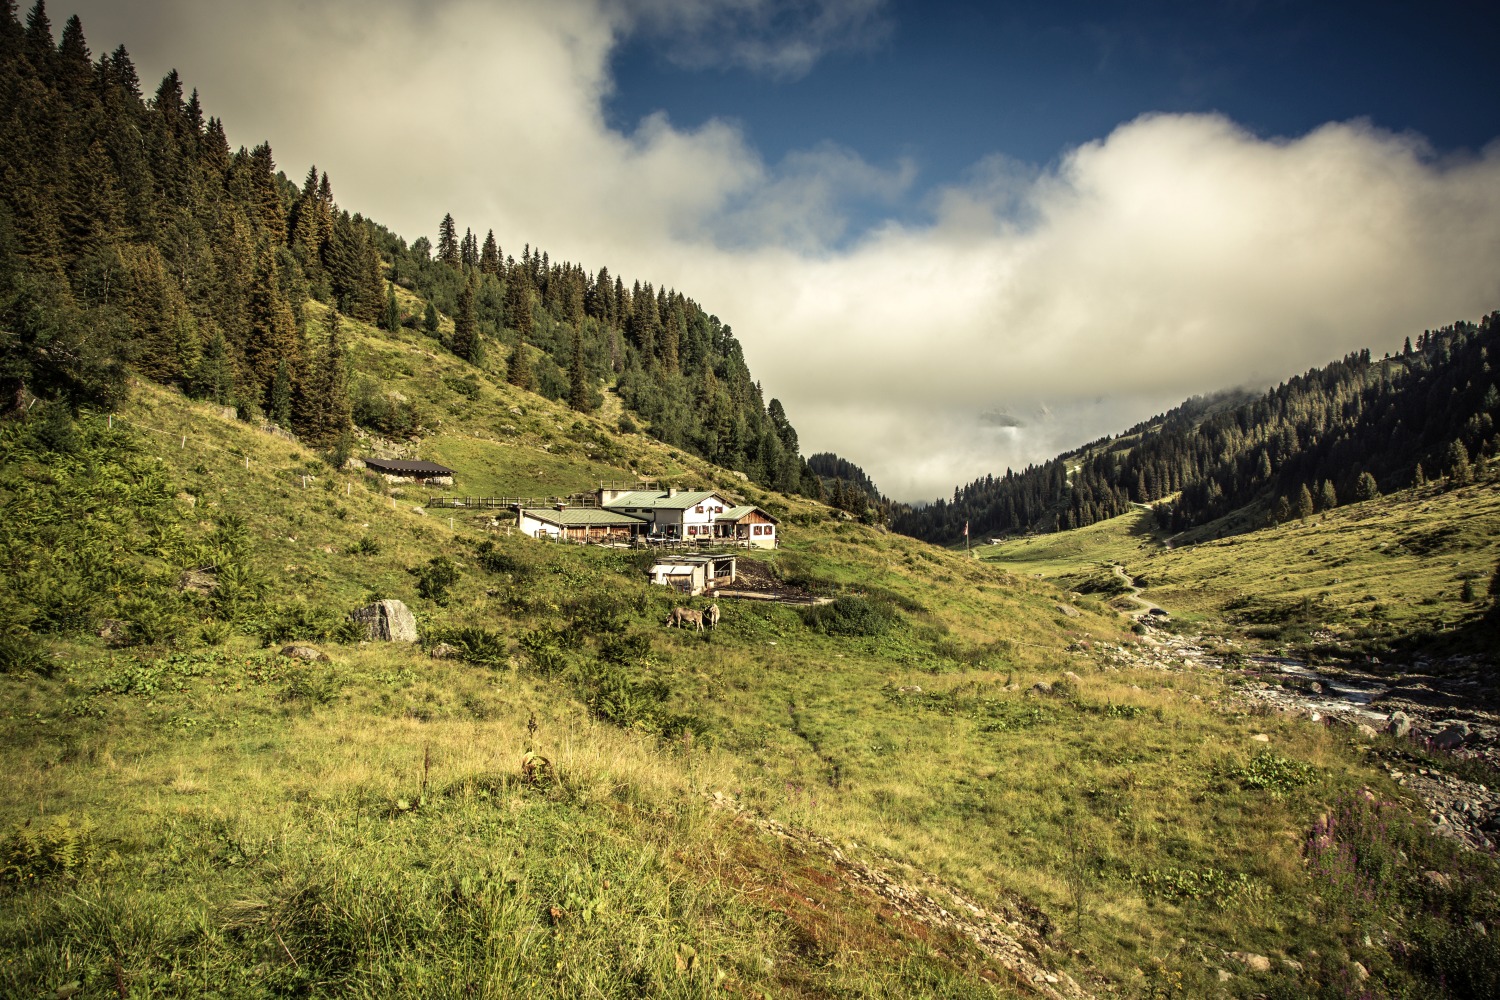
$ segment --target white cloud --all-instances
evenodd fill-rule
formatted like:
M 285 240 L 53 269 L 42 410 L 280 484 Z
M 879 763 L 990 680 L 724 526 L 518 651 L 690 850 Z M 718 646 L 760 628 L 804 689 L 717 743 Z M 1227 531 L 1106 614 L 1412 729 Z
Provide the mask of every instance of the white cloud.
M 96 52 L 124 39 L 147 81 L 175 64 L 240 143 L 270 137 L 280 164 L 298 180 L 312 161 L 330 172 L 338 198 L 411 238 L 432 232 L 445 211 L 481 234 L 491 226 L 508 252 L 528 241 L 561 258 L 680 288 L 735 327 L 755 373 L 786 405 L 807 451 L 834 450 L 864 467 L 888 493 L 907 499 L 945 495 L 955 483 L 1041 459 L 1206 390 L 1274 381 L 1362 346 L 1395 346 L 1403 336 L 1500 307 L 1500 145 L 1468 160 L 1436 161 L 1420 140 L 1355 122 L 1331 124 L 1299 138 L 1265 140 L 1215 116 L 1145 116 L 1041 169 L 993 157 L 930 197 L 929 224 L 886 224 L 850 238 L 848 205 L 905 204 L 917 190 L 912 166 L 873 167 L 848 150 L 821 146 L 768 165 L 733 124 L 717 121 L 686 131 L 657 114 L 622 135 L 604 123 L 610 54 L 626 30 L 659 30 L 671 14 L 737 53 L 779 34 L 782 5 L 756 0 L 712 5 L 663 0 L 635 4 L 377 0 L 310 5 L 283 0 L 233 6 L 88 0 L 77 4 Z M 816 9 L 833 25 L 881 6 L 831 3 Z M 1018 415 L 1021 427 L 997 427 L 986 412 Z

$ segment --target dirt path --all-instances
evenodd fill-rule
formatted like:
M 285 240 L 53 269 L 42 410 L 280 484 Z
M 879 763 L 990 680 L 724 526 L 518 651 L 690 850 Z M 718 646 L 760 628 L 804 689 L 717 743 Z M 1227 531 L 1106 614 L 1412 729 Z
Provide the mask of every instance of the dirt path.
M 705 794 L 713 807 L 732 812 L 735 820 L 823 858 L 844 878 L 875 895 L 907 919 L 931 928 L 959 934 L 1047 1000 L 1092 1000 L 1092 995 L 1064 971 L 1051 971 L 1041 963 L 1048 948 L 1034 918 L 1006 907 L 1000 911 L 990 910 L 934 876 L 920 871 L 913 881 L 890 873 L 891 865 L 877 867 L 849 857 L 830 840 L 806 830 L 790 826 L 738 805 L 732 798 L 721 793 Z
M 1114 565 L 1113 571 L 1126 585 L 1129 590 L 1128 597 L 1140 607 L 1139 611 L 1133 613 L 1129 612 L 1120 612 L 1128 617 L 1137 618 L 1154 610 L 1165 612 L 1160 606 L 1140 596 L 1144 588 L 1135 585 L 1132 579 L 1121 565 Z

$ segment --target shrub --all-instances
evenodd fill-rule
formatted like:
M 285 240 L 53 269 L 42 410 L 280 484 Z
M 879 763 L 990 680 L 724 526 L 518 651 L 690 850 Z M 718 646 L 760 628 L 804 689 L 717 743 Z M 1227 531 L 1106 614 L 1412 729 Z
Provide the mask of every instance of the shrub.
M 515 553 L 503 551 L 490 540 L 484 540 L 476 547 L 476 558 L 480 566 L 488 572 L 498 574 L 507 574 L 518 577 L 529 576 L 535 569 L 534 565 L 528 560 Z
M 842 596 L 828 604 L 806 608 L 801 613 L 808 627 L 826 634 L 844 636 L 877 636 L 885 634 L 899 620 L 897 612 L 887 603 L 856 596 Z
M 440 606 L 445 606 L 448 602 L 448 588 L 458 581 L 460 575 L 458 568 L 447 556 L 441 555 L 432 558 L 424 565 L 411 568 L 407 571 L 417 578 L 417 589 L 420 596 L 431 600 Z
M 445 643 L 456 649 L 465 661 L 490 666 L 503 666 L 508 660 L 508 647 L 502 635 L 479 627 L 463 627 L 450 630 L 434 632 L 425 637 L 427 644 Z
M 1309 765 L 1280 756 L 1266 749 L 1258 753 L 1244 766 L 1231 768 L 1229 776 L 1247 790 L 1266 790 L 1276 799 L 1296 788 L 1306 785 L 1313 779 L 1313 769 Z
M 344 552 L 349 555 L 370 556 L 379 554 L 381 550 L 380 542 L 373 536 L 367 534 L 357 541 L 345 547 Z

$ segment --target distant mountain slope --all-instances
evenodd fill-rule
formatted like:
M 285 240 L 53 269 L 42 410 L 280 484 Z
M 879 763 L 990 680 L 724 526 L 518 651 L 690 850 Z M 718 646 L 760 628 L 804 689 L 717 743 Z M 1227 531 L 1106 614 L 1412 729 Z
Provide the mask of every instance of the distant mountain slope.
M 224 128 L 173 70 L 147 99 L 125 47 L 93 59 L 78 18 L 70 18 L 57 45 L 43 4 L 21 24 L 10 2 L 0 16 L 0 186 L 0 412 L 17 409 L 36 396 L 107 407 L 120 403 L 128 370 L 256 417 L 263 414 L 319 447 L 346 445 L 350 416 L 371 421 L 373 411 L 352 406 L 336 317 L 309 324 L 309 300 L 393 332 L 402 326 L 420 330 L 464 361 L 580 411 L 594 411 L 611 384 L 630 414 L 623 423 L 785 492 L 816 492 L 816 480 L 799 456 L 796 433 L 778 400 L 765 400 L 729 327 L 682 293 L 585 269 L 526 244 L 516 261 L 490 233 L 482 241 L 446 217 L 436 247 L 424 236 L 411 243 L 335 202 L 330 177 L 311 167 L 300 187 L 278 172 L 269 143 L 231 152 Z
M 1464 322 L 1422 335 L 1397 356 L 1374 360 L 1367 349 L 1297 377 L 1259 395 L 1235 394 L 1192 400 L 1162 416 L 1038 466 L 980 480 L 956 489 L 953 498 L 901 513 L 892 521 L 896 530 L 932 541 L 955 542 L 968 521 L 973 534 L 995 535 L 1078 528 L 1125 512 L 1131 504 L 1173 499 L 1157 507 L 1164 524 L 1175 532 L 1205 524 L 1254 503 L 1265 507 L 1257 523 L 1294 516 L 1302 504 L 1320 510 L 1349 500 L 1410 485 L 1418 475 L 1468 475 L 1472 463 L 1500 451 L 1494 428 L 1500 401 L 1488 358 L 1500 343 L 1500 314 L 1490 314 L 1477 324 Z

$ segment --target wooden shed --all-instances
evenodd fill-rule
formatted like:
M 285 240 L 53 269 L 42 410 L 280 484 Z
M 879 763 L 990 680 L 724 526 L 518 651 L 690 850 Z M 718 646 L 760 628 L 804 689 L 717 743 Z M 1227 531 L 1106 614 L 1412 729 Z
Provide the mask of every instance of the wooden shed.
M 384 475 L 389 482 L 416 482 L 437 485 L 453 486 L 455 474 L 453 470 L 433 462 L 405 460 L 393 460 L 373 458 L 363 458 L 365 467 Z

